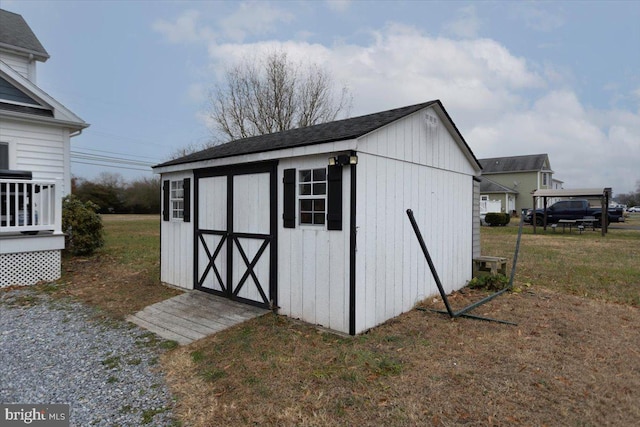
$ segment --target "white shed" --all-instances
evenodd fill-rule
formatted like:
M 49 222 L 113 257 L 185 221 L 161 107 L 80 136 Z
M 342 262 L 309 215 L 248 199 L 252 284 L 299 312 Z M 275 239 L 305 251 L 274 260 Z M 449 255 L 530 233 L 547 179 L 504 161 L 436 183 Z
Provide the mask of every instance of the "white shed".
M 367 330 L 413 308 L 418 301 L 438 292 L 404 211 L 413 209 L 439 274 L 447 292 L 462 288 L 472 276 L 472 258 L 478 250 L 477 189 L 481 166 L 439 100 L 392 110 L 278 133 L 237 140 L 155 166 L 154 171 L 161 174 L 163 183 L 163 219 L 161 227 L 161 281 L 187 289 L 196 289 L 275 310 L 282 314 L 353 335 Z

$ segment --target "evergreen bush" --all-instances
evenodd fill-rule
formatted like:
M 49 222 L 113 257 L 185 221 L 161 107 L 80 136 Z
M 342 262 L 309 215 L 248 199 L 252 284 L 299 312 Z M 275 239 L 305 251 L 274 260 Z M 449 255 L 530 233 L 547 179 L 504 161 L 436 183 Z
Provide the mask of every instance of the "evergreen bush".
M 62 228 L 66 235 L 65 239 L 66 249 L 74 255 L 91 255 L 96 250 L 104 245 L 104 228 L 100 216 L 97 214 L 98 206 L 91 202 L 82 203 L 75 195 L 68 195 L 63 199 L 62 206 Z
M 487 213 L 485 217 L 485 222 L 491 226 L 502 226 L 507 225 L 510 221 L 510 215 L 507 213 Z

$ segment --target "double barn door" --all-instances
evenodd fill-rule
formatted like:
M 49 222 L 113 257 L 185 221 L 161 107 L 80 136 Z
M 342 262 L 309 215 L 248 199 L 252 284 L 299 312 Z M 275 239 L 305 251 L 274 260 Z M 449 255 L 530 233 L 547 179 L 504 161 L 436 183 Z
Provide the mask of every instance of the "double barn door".
M 270 162 L 230 168 L 218 168 L 196 172 L 195 180 L 195 254 L 194 273 L 194 288 L 266 308 L 277 307 L 276 270 L 277 263 L 276 218 L 276 164 Z

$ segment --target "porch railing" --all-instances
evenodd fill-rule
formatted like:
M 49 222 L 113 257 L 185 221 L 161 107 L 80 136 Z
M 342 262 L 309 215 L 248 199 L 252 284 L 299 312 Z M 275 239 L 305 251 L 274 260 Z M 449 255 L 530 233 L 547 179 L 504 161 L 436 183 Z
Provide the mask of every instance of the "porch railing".
M 36 234 L 42 231 L 61 232 L 61 223 L 62 201 L 60 193 L 61 186 L 54 181 L 17 179 L 0 179 L 0 233 L 11 233 Z

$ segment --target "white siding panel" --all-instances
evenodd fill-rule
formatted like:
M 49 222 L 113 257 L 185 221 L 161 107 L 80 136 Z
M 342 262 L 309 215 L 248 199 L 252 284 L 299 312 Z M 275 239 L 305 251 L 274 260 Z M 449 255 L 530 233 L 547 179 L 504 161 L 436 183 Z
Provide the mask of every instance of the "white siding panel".
M 30 71 L 31 67 L 28 57 L 7 52 L 0 52 L 0 59 L 20 74 L 27 79 L 32 80 L 35 84 L 35 79 L 31 79 Z
M 472 218 L 473 228 L 473 258 L 481 256 L 480 226 L 480 183 L 473 180 L 473 214 Z
M 365 247 L 357 252 L 357 274 L 358 288 L 356 313 L 358 319 L 357 332 L 362 332 L 410 309 L 420 300 L 437 293 L 437 287 L 421 251 L 406 214 L 408 207 L 413 210 L 443 285 L 448 292 L 463 287 L 471 277 L 472 229 L 472 188 L 469 184 L 471 177 L 460 173 L 365 154 L 360 151 L 358 169 L 359 176 L 357 197 L 359 205 L 365 207 L 357 213 L 358 235 L 358 248 Z
M 270 173 L 238 175 L 234 176 L 234 205 L 233 209 L 234 213 L 234 231 L 239 232 L 248 233 L 269 234 L 270 230 L 270 219 L 269 215 L 270 201 Z
M 3 118 L 0 122 L 0 141 L 9 143 L 10 161 L 10 169 L 31 171 L 34 179 L 48 179 L 61 180 L 63 184 L 62 194 L 66 195 L 70 190 L 70 175 L 66 166 L 68 162 L 69 138 L 67 130 L 56 127 L 29 123 L 17 122 Z
M 319 284 L 316 282 L 317 278 L 316 273 L 318 262 L 316 255 L 316 232 L 313 230 L 301 230 L 301 244 L 299 248 L 302 254 L 303 263 L 300 267 L 302 268 L 302 290 L 303 294 L 302 309 L 303 314 L 302 319 L 311 323 L 317 323 L 316 314 L 316 288 Z
M 358 151 L 377 155 L 386 158 L 394 159 L 458 172 L 470 175 L 474 173 L 473 167 L 469 162 L 462 149 L 448 130 L 438 114 L 433 108 L 427 108 L 399 120 L 375 131 L 359 139 Z
M 198 184 L 199 189 L 198 200 L 200 214 L 198 216 L 198 228 L 208 230 L 227 230 L 227 176 L 216 176 L 214 177 L 200 178 Z
M 194 246 L 193 222 L 171 221 L 161 221 L 161 281 L 176 286 L 188 289 L 193 289 L 193 262 L 194 254 L 193 250 Z M 163 174 L 161 177 L 162 181 L 167 180 L 180 180 L 186 178 L 191 178 L 193 183 L 193 176 L 190 171 L 185 173 Z M 191 186 L 191 205 L 192 219 L 194 214 L 193 206 L 195 198 L 193 194 L 194 188 L 193 184 Z
M 349 284 L 349 167 L 343 168 L 343 231 L 328 231 L 325 226 L 301 226 L 296 222 L 296 227 L 292 229 L 283 227 L 282 219 L 283 207 L 282 184 L 283 170 L 293 168 L 297 170 L 318 168 L 327 166 L 329 154 L 283 159 L 278 166 L 278 301 L 280 313 L 312 323 L 321 325 L 337 331 L 348 332 Z
M 330 305 L 334 303 L 340 304 L 340 297 L 335 302 L 331 298 L 331 276 L 327 273 L 332 269 L 331 244 L 331 232 L 323 230 L 312 232 L 315 236 L 315 258 L 316 262 L 315 269 L 316 277 L 314 278 L 316 299 L 316 314 L 315 323 L 328 326 L 331 324 L 330 313 Z

